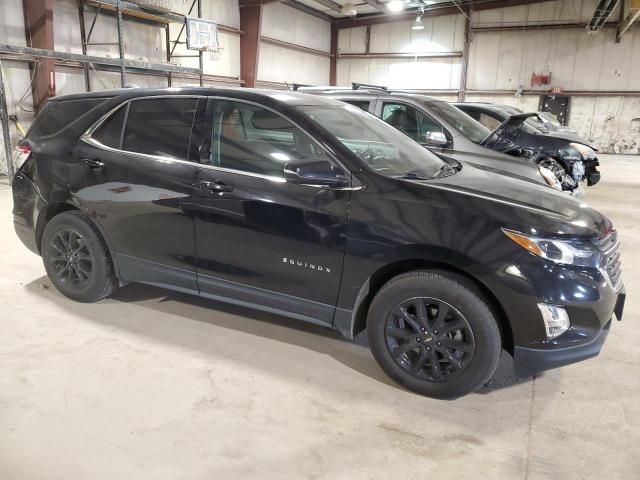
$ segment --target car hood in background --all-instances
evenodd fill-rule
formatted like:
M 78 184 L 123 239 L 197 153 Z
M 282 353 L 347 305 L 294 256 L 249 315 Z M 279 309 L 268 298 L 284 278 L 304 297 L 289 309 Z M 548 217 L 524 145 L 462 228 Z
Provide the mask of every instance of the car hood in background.
M 554 132 L 547 132 L 541 133 L 541 135 L 555 138 L 565 140 L 569 142 L 578 143 L 585 145 L 591 148 L 596 151 L 598 151 L 597 147 L 592 143 L 588 140 L 574 133 L 558 131 Z
M 492 154 L 480 154 L 473 152 L 463 152 L 457 151 L 453 153 L 447 152 L 433 152 L 445 160 L 450 159 L 466 164 L 470 165 L 478 169 L 515 178 L 521 180 L 538 184 L 547 185 L 540 174 L 538 165 L 523 158 L 515 157 L 509 155 L 497 153 L 487 149 L 486 150 Z

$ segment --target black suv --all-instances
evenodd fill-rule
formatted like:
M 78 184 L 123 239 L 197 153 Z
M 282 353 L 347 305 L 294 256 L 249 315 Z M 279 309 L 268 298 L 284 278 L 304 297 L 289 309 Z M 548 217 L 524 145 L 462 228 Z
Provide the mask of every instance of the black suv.
M 152 90 L 133 89 L 58 97 L 49 102 L 15 152 L 16 175 L 13 181 L 15 230 L 23 242 L 42 257 L 48 276 L 59 291 L 76 301 L 91 302 L 105 298 L 126 282 L 142 282 L 276 313 L 336 329 L 349 339 L 367 328 L 371 350 L 384 371 L 401 385 L 430 397 L 453 398 L 474 391 L 491 377 L 503 347 L 514 356 L 517 372 L 523 376 L 597 355 L 607 335 L 614 311 L 620 319 L 625 296 L 621 278 L 617 236 L 608 218 L 574 199 L 546 187 L 509 177 L 496 182 L 491 173 L 468 165 L 453 167 L 382 121 L 356 107 L 329 99 L 296 93 L 242 89 L 187 88 Z

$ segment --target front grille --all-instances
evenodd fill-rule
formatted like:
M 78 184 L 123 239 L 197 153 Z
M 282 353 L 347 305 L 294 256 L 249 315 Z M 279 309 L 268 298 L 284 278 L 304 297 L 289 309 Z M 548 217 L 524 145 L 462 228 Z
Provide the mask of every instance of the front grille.
M 593 242 L 604 254 L 606 261 L 605 270 L 614 289 L 617 290 L 621 288 L 622 284 L 622 276 L 620 254 L 619 248 L 620 242 L 616 231 L 614 230 L 594 241 Z

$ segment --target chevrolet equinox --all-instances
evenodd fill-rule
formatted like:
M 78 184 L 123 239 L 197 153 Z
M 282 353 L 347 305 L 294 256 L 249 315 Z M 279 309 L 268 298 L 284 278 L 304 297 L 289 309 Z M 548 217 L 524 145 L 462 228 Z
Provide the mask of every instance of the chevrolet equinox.
M 373 115 L 333 99 L 298 93 L 244 89 L 187 88 L 179 89 L 131 89 L 57 97 L 49 101 L 13 154 L 16 173 L 13 182 L 15 231 L 26 246 L 40 255 L 53 285 L 65 296 L 84 303 L 102 300 L 127 282 L 141 282 L 267 311 L 336 329 L 350 339 L 366 328 L 370 348 L 384 372 L 407 389 L 435 398 L 454 398 L 472 392 L 491 378 L 503 348 L 513 356 L 517 374 L 524 376 L 598 355 L 609 330 L 614 312 L 621 319 L 625 295 L 621 277 L 617 235 L 609 219 L 587 205 L 535 182 L 499 175 L 468 165 L 451 165 Z

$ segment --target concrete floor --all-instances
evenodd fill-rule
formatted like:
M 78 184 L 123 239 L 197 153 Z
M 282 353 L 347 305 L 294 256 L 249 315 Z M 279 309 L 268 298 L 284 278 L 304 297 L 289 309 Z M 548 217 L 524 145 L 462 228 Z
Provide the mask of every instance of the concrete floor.
M 388 479 L 462 478 L 507 479 L 640 479 L 640 175 L 640 158 L 607 156 L 602 159 L 603 182 L 588 191 L 586 200 L 610 216 L 621 233 L 626 287 L 629 295 L 623 323 L 616 322 L 600 357 L 550 372 L 534 379 L 514 384 L 508 377 L 508 360 L 491 388 L 452 402 L 431 400 L 403 391 L 387 380 L 366 348 L 321 328 L 141 285 L 129 285 L 107 300 L 91 305 L 75 303 L 59 295 L 45 276 L 40 258 L 28 252 L 13 234 L 10 215 L 11 199 L 7 184 L 0 185 L 0 430 L 0 479 L 227 479 L 231 478 Z

